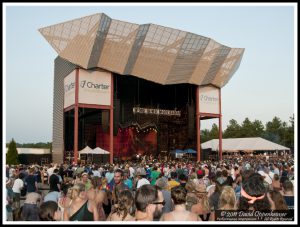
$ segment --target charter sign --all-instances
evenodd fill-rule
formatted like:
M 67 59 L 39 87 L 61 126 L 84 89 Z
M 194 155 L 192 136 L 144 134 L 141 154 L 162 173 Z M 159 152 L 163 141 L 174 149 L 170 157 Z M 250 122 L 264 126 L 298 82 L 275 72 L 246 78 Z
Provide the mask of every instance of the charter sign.
M 89 72 L 81 69 L 79 73 L 79 103 L 85 104 L 106 105 L 111 105 L 111 73 L 108 72 L 96 71 Z
M 78 99 L 78 103 L 81 104 L 106 105 L 111 105 L 111 73 L 107 72 L 99 71 L 88 71 L 81 69 L 79 71 L 79 80 Z M 76 70 L 75 70 L 64 78 L 64 109 L 75 104 L 75 92 L 76 84 L 75 80 Z
M 214 87 L 208 86 L 206 87 L 200 87 L 199 90 L 199 110 L 197 110 L 201 113 L 205 113 L 220 114 L 219 101 L 220 103 L 219 96 L 219 89 Z
M 76 71 L 74 70 L 73 72 L 68 75 L 68 76 L 64 78 L 64 108 L 66 108 L 70 106 L 75 104 L 75 75 Z

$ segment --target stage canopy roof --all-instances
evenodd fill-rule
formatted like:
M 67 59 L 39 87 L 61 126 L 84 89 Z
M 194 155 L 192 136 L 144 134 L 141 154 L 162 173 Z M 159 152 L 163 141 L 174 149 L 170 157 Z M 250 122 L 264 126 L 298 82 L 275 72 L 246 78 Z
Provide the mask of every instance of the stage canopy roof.
M 226 139 L 222 139 L 222 151 L 224 152 L 253 151 L 272 151 L 289 150 L 291 149 L 283 146 L 264 139 L 259 137 L 255 137 L 253 138 L 238 138 Z M 211 149 L 214 151 L 218 151 L 219 149 L 219 139 L 215 139 L 211 140 L 201 144 L 201 148 L 204 149 Z
M 96 14 L 49 26 L 39 29 L 39 31 L 61 57 L 72 63 L 80 66 L 85 69 L 89 69 L 97 67 L 123 75 L 131 75 L 154 82 L 161 84 L 175 84 L 186 83 L 198 85 L 206 85 L 211 84 L 221 88 L 228 82 L 239 66 L 244 52 L 244 48 L 231 48 L 217 42 L 210 38 L 184 31 L 154 24 L 143 24 L 141 25 L 112 19 L 103 13 Z

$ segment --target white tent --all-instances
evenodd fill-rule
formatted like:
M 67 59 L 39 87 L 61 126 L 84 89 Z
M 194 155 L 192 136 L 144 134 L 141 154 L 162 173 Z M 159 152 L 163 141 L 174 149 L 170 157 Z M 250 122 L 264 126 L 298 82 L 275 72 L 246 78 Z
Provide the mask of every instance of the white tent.
M 249 151 L 254 151 L 256 150 L 261 151 L 265 150 L 266 151 L 286 151 L 291 149 L 278 144 L 277 144 L 262 138 L 258 137 L 253 137 L 255 138 L 238 138 L 226 139 L 222 139 L 222 151 L 224 152 L 228 152 Z M 204 149 L 211 149 L 214 151 L 218 151 L 219 149 L 219 139 L 215 139 L 211 140 L 201 144 L 201 148 Z
M 95 149 L 91 150 L 91 152 L 89 153 L 96 154 L 107 154 L 111 153 L 101 148 L 97 147 Z
M 33 148 L 32 148 L 17 148 L 18 155 L 19 154 L 39 154 L 37 155 L 46 154 L 51 154 L 50 149 Z M 8 149 L 7 147 L 6 150 L 6 154 L 8 150 Z
M 86 146 L 86 147 L 78 152 L 80 154 L 90 154 L 92 150 L 89 146 Z

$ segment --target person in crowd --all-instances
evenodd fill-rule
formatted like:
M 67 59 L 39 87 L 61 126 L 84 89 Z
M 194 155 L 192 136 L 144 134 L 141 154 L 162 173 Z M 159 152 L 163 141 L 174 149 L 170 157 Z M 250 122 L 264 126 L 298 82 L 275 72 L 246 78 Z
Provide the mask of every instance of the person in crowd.
M 101 174 L 98 168 L 99 167 L 95 165 L 92 169 L 92 172 L 94 177 L 98 177 L 101 178 Z
M 228 175 L 228 172 L 226 169 L 222 170 L 221 175 L 221 176 L 217 178 L 217 181 L 221 184 L 223 184 L 227 179 Z
M 162 192 L 165 203 L 165 204 L 162 209 L 163 214 L 171 212 L 174 208 L 174 206 L 171 197 L 171 193 L 168 189 L 168 183 L 166 178 L 162 177 L 162 178 L 157 179 L 156 184 L 160 189 Z
M 107 182 L 109 183 L 113 180 L 114 176 L 114 171 L 113 167 L 109 167 L 109 171 L 105 174 L 106 179 L 107 177 Z
M 85 190 L 87 191 L 92 187 L 91 180 L 89 178 L 89 174 L 87 172 L 83 172 L 81 176 L 82 180 L 81 181 L 85 186 Z
M 294 198 L 293 185 L 291 181 L 287 180 L 283 183 L 283 196 L 287 205 L 289 209 L 294 209 Z
M 266 188 L 264 184 L 264 179 L 260 174 L 256 173 L 255 173 L 249 176 L 249 178 L 245 181 L 243 181 L 241 191 L 241 196 L 239 202 L 239 210 L 243 210 L 244 211 L 249 210 L 270 211 L 271 207 L 270 203 L 267 197 L 266 196 Z
M 46 167 L 41 167 L 41 169 L 42 179 L 41 177 L 42 185 L 49 183 L 48 182 L 48 175 Z
M 219 200 L 222 190 L 222 185 L 218 182 L 220 181 L 216 181 L 215 184 L 215 189 L 214 191 L 209 198 L 209 202 L 210 206 L 214 211 L 218 209 L 219 205 Z
M 192 180 L 190 179 L 186 184 L 185 189 L 187 190 L 186 203 L 186 209 L 189 211 L 191 211 L 192 206 L 198 203 L 199 201 L 198 197 L 196 193 L 196 183 Z
M 25 221 L 39 221 L 39 205 L 42 200 L 42 193 L 39 191 L 35 192 L 31 192 L 27 193 L 26 197 L 22 210 L 21 218 Z
M 58 201 L 61 195 L 61 193 L 57 191 L 53 191 L 51 190 L 44 196 L 44 200 L 42 201 L 46 202 L 49 201 L 53 201 L 57 203 L 58 203 Z M 52 175 L 54 175 L 53 173 Z
M 213 220 L 214 216 L 212 213 L 210 205 L 209 200 L 207 197 L 207 193 L 205 185 L 201 184 L 197 185 L 196 186 L 196 194 L 198 198 L 198 203 L 192 206 L 191 208 L 191 212 L 196 214 L 200 217 L 202 221 L 206 221 Z
M 6 220 L 9 221 L 13 221 L 13 205 L 14 197 L 14 193 L 12 189 L 12 187 L 13 181 L 11 179 L 7 178 L 6 179 Z
M 132 194 L 131 191 L 127 190 L 122 190 L 124 191 L 120 192 L 118 199 L 117 204 L 115 204 L 115 208 L 109 216 L 108 215 L 107 221 L 133 221 L 135 220 L 134 216 L 131 215 L 134 202 L 134 199 Z
M 176 186 L 171 189 L 171 197 L 174 204 L 174 211 L 172 211 L 168 213 L 163 214 L 161 218 L 159 219 L 162 221 L 200 221 L 201 219 L 195 214 L 191 212 L 186 209 L 186 197 L 187 193 L 185 189 L 181 186 Z
M 162 214 L 162 207 L 164 206 L 165 202 L 163 199 L 163 195 L 162 193 L 157 186 L 149 184 L 148 184 L 141 186 L 137 191 L 135 197 L 135 203 L 136 207 L 135 218 L 136 221 L 148 221 L 159 220 Z
M 99 187 L 100 190 L 106 193 L 107 201 L 107 203 L 105 202 L 102 204 L 106 217 L 111 213 L 112 199 L 112 194 L 109 189 L 109 185 L 108 184 L 107 179 L 106 177 L 102 177 L 101 180 L 101 185 Z
M 128 168 L 128 173 L 126 172 L 124 172 L 124 184 L 127 185 L 127 186 L 131 191 L 133 187 L 133 183 L 131 179 L 130 177 L 129 179 L 129 177 L 130 172 Z
M 228 186 L 233 187 L 234 180 L 233 180 L 232 176 L 227 176 L 227 179 L 223 182 L 222 186 Z
M 188 179 L 187 175 L 183 174 L 181 174 L 180 176 L 179 174 L 179 178 L 178 176 L 180 185 L 181 186 L 184 188 L 185 188 L 186 183 Z
M 14 181 L 12 189 L 14 194 L 14 206 L 16 210 L 16 212 L 18 212 L 20 208 L 21 189 L 24 187 L 23 176 L 23 174 L 21 173 L 19 173 L 18 178 Z
M 60 196 L 58 200 L 58 205 L 61 212 L 63 214 L 65 207 L 69 206 L 70 202 L 71 202 L 70 195 L 70 191 L 69 189 L 73 186 L 70 184 L 63 184 L 61 190 Z M 61 220 L 63 220 L 63 215 L 61 215 Z
M 288 180 L 289 180 L 288 177 L 288 172 L 286 164 L 285 166 L 284 164 L 283 169 L 281 175 L 280 182 L 282 187 L 283 186 L 284 182 Z
M 73 185 L 80 183 L 82 183 L 82 175 L 80 173 L 76 173 L 78 174 L 75 174 L 75 178 L 72 182 Z
M 27 193 L 35 192 L 38 191 L 38 187 L 37 180 L 34 174 L 34 168 L 29 168 L 29 173 L 25 180 L 25 184 L 27 189 Z
M 49 179 L 50 191 L 55 191 L 60 192 L 61 185 L 60 184 L 60 180 L 58 174 L 59 170 L 58 169 L 54 169 L 53 171 L 53 175 L 52 173 Z
M 272 183 L 272 189 L 279 192 L 280 190 L 281 192 L 282 188 L 280 183 L 280 179 L 278 174 L 274 174 L 274 175 Z
M 88 200 L 87 195 L 85 188 L 85 185 L 81 183 L 78 183 L 71 188 L 70 196 L 71 200 L 70 204 L 64 210 L 63 216 L 64 216 L 63 220 L 66 221 L 97 221 L 99 220 L 99 216 L 98 211 L 96 205 L 97 204 L 93 201 Z
M 158 170 L 157 166 L 154 166 L 152 171 L 151 172 L 150 178 L 151 180 L 151 184 L 154 185 L 155 185 L 156 181 L 160 174 L 160 172 L 158 172 Z
M 39 217 L 40 221 L 60 221 L 62 220 L 61 215 L 62 217 L 62 213 L 57 203 L 53 201 L 49 201 L 42 203 L 39 209 Z
M 171 191 L 172 188 L 176 186 L 179 186 L 180 184 L 177 180 L 176 182 L 177 177 L 177 173 L 175 172 L 171 172 L 171 180 L 168 182 L 169 186 L 168 190 Z
M 241 189 L 242 177 L 239 173 L 237 176 L 236 174 L 236 177 L 233 183 L 233 188 L 235 192 L 237 202 L 239 200 L 241 192 Z
M 99 189 L 105 191 L 109 191 L 109 187 L 108 182 L 106 177 L 102 177 L 101 180 L 101 186 L 100 184 Z
M 269 192 L 268 193 L 268 198 L 271 205 L 271 209 L 274 210 L 288 210 L 288 207 L 285 200 L 283 196 L 279 191 L 273 190 Z
M 82 163 L 81 162 L 79 166 L 75 171 L 76 176 L 78 173 L 81 177 L 81 175 L 84 171 L 84 164 Z
M 215 191 L 216 183 L 216 178 L 215 173 L 210 173 L 210 175 L 208 177 L 209 181 L 210 179 L 209 186 L 207 186 L 206 190 L 208 194 L 207 195 L 208 198 L 210 198 L 210 197 L 213 193 Z
M 92 186 L 87 192 L 88 199 L 92 201 L 95 201 L 99 216 L 99 220 L 102 221 L 106 220 L 106 215 L 103 206 L 103 204 L 108 205 L 108 202 L 107 195 L 106 191 L 100 189 L 101 183 L 101 179 L 98 177 L 93 177 L 91 181 L 91 184 Z
M 124 184 L 123 179 L 124 174 L 122 170 L 120 169 L 116 169 L 114 172 L 114 177 L 110 184 L 110 189 L 112 193 L 112 203 L 113 205 L 116 204 L 120 192 L 126 189 L 128 189 L 128 186 Z
M 42 187 L 42 172 L 41 171 L 42 167 L 35 167 L 35 174 L 37 182 L 38 188 L 38 189 Z
M 221 193 L 219 200 L 219 210 L 236 210 L 237 208 L 235 192 L 233 188 L 229 186 L 224 186 Z
M 138 189 L 143 185 L 150 184 L 150 183 L 146 178 L 146 172 L 144 168 L 141 168 L 137 170 L 137 178 L 136 189 Z

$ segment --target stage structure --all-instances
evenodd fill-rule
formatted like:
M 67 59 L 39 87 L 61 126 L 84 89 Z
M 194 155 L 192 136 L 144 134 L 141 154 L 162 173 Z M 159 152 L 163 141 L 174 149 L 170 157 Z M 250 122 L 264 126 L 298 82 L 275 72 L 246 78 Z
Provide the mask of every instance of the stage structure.
M 78 161 L 78 151 L 87 146 L 92 148 L 99 147 L 110 152 L 110 164 L 116 159 L 128 159 L 137 155 L 169 155 L 171 150 L 191 148 L 197 150 L 197 160 L 200 161 L 200 120 L 212 118 L 219 118 L 220 137 L 219 142 L 219 156 L 222 160 L 222 138 L 221 89 L 230 79 L 239 67 L 244 52 L 244 48 L 231 48 L 221 44 L 209 38 L 188 32 L 153 24 L 146 24 L 140 25 L 112 19 L 103 13 L 92 15 L 42 28 L 39 31 L 59 55 L 55 60 L 54 77 L 53 124 L 53 162 Z

